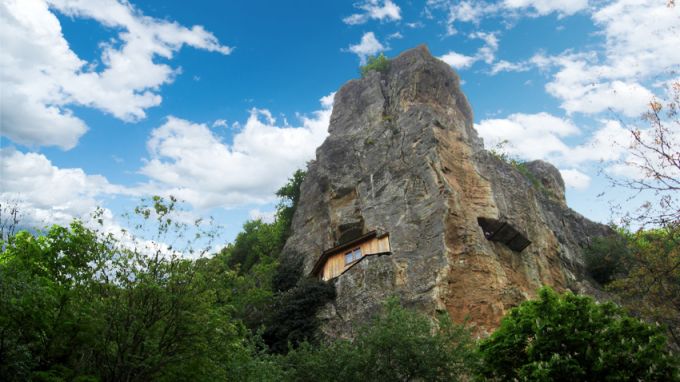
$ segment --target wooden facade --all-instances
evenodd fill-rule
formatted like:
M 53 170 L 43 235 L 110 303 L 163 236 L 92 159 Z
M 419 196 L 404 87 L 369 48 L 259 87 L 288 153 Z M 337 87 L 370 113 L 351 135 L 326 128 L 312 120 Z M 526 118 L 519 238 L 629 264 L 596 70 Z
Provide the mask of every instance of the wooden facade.
M 366 256 L 391 252 L 390 251 L 389 234 L 378 235 L 375 230 L 349 242 L 341 244 L 328 250 L 324 251 L 312 270 L 313 275 L 325 281 L 332 279 L 339 276 Z

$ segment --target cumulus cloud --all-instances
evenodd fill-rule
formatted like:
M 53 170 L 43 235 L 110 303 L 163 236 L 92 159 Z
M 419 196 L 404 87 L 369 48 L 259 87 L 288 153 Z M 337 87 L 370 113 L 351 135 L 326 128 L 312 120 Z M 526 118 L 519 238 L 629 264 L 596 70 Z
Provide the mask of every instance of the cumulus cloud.
M 446 54 L 440 57 L 439 58 L 446 63 L 456 69 L 464 69 L 470 67 L 473 63 L 477 61 L 476 56 L 470 56 L 462 54 L 452 51 L 451 51 Z
M 586 174 L 578 170 L 574 169 L 561 169 L 560 172 L 566 186 L 578 190 L 583 190 L 587 189 L 590 185 L 591 178 Z
M 378 41 L 373 32 L 366 32 L 362 37 L 360 42 L 354 45 L 350 45 L 346 50 L 357 55 L 360 59 L 361 64 L 365 64 L 367 57 L 378 53 L 386 50 L 385 46 L 384 46 Z
M 541 159 L 550 159 L 569 151 L 568 147 L 562 140 L 566 137 L 578 134 L 579 130 L 571 121 L 557 117 L 547 113 L 530 114 L 516 113 L 502 119 L 485 119 L 475 126 L 488 147 L 503 146 L 503 150 L 510 155 L 530 160 Z
M 355 7 L 362 10 L 362 13 L 353 14 L 343 19 L 343 22 L 350 25 L 364 24 L 371 19 L 382 21 L 397 21 L 401 19 L 401 11 L 400 7 L 390 0 L 366 0 L 366 1 L 356 4 Z
M 554 60 L 559 69 L 553 80 L 546 87 L 550 93 L 563 101 L 562 107 L 569 112 L 596 113 L 609 109 L 630 116 L 635 116 L 642 112 L 652 97 L 652 93 L 642 81 L 660 76 L 667 76 L 680 65 L 680 35 L 677 30 L 680 23 L 680 8 L 668 8 L 663 2 L 647 1 L 620 0 L 611 3 L 593 13 L 592 17 L 596 25 L 600 27 L 605 38 L 604 54 L 600 55 L 595 53 L 563 55 Z
M 25 219 L 25 223 L 40 226 L 47 224 L 68 224 L 75 218 L 87 217 L 99 204 L 99 198 L 109 195 L 134 195 L 132 191 L 120 186 L 109 183 L 107 179 L 100 175 L 89 175 L 79 168 L 61 168 L 54 166 L 50 160 L 42 154 L 29 152 L 24 153 L 10 147 L 0 149 L 0 201 L 16 201 Z
M 495 74 L 505 71 L 525 71 L 531 68 L 537 68 L 542 71 L 554 70 L 545 90 L 561 102 L 561 107 L 568 113 L 596 114 L 610 110 L 628 117 L 638 116 L 646 110 L 648 103 L 654 95 L 654 82 L 661 82 L 672 77 L 680 64 L 680 34 L 678 30 L 680 23 L 680 7 L 668 7 L 662 2 L 647 0 L 617 0 L 609 3 L 593 11 L 591 16 L 604 39 L 602 50 L 578 51 L 570 50 L 554 56 L 536 54 L 528 60 L 514 63 L 503 61 L 496 62 L 490 74 Z
M 648 175 L 641 172 L 641 157 L 631 153 L 632 136 L 630 131 L 617 120 L 600 120 L 598 127 L 578 143 L 569 143 L 571 138 L 584 135 L 582 131 L 576 127 L 572 121 L 546 113 L 530 114 L 515 113 L 505 118 L 485 119 L 475 126 L 488 149 L 493 149 L 522 160 L 532 160 L 539 159 L 546 160 L 560 167 L 564 179 L 568 186 L 580 190 L 587 188 L 590 184 L 590 177 L 583 172 L 583 168 L 596 163 L 602 163 L 606 172 L 612 176 L 634 179 L 641 179 Z M 638 130 L 643 140 L 647 142 L 653 141 L 653 131 L 649 128 L 643 128 Z M 655 153 L 648 152 L 643 156 L 653 161 L 652 165 L 659 168 L 659 164 L 654 163 Z M 667 139 L 677 142 L 679 133 L 670 132 Z
M 200 26 L 188 28 L 171 21 L 154 19 L 143 15 L 129 3 L 112 0 L 81 1 L 77 0 L 9 0 L 0 3 L 0 23 L 2 27 L 0 37 L 0 83 L 4 89 L 0 112 L 3 134 L 17 143 L 28 145 L 52 145 L 67 149 L 74 147 L 87 128 L 84 122 L 74 115 L 70 107 L 76 105 L 98 109 L 125 121 L 136 121 L 145 117 L 145 110 L 161 103 L 158 87 L 173 81 L 179 71 L 167 64 L 155 62 L 157 58 L 172 59 L 175 53 L 185 45 L 229 55 L 231 48 L 221 45 L 215 36 Z M 114 40 L 101 43 L 102 52 L 99 62 L 88 62 L 78 57 L 70 48 L 62 32 L 60 23 L 54 11 L 73 17 L 93 19 L 105 27 L 121 31 Z M 100 64 L 104 68 L 99 71 L 93 69 Z
M 231 144 L 225 142 L 212 132 L 208 126 L 173 117 L 169 117 L 163 125 L 153 131 L 147 145 L 150 157 L 140 172 L 153 180 L 147 187 L 161 194 L 171 194 L 199 208 L 228 207 L 252 203 L 265 203 L 271 201 L 275 190 L 286 182 L 287 177 L 314 157 L 316 149 L 326 137 L 332 106 L 333 93 L 321 99 L 322 109 L 302 118 L 300 127 L 280 126 L 269 111 L 262 109 L 252 109 L 247 121 L 234 137 Z

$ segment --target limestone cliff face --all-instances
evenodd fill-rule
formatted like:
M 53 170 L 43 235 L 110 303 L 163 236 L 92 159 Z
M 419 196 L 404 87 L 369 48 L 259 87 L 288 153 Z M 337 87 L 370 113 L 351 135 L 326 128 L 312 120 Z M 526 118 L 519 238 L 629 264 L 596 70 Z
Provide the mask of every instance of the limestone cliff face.
M 594 236 L 607 234 L 608 227 L 591 222 L 566 206 L 563 181 L 557 169 L 543 161 L 527 163 L 523 173 L 487 152 L 473 127 L 472 110 L 459 86 L 459 78 L 448 65 L 432 57 L 426 47 L 418 47 L 394 58 L 387 73 L 370 72 L 365 78 L 348 82 L 337 92 L 327 140 L 317 149 L 317 159 L 310 163 L 301 190 L 301 199 L 293 221 L 293 232 L 286 244 L 286 252 L 304 256 L 305 271 L 309 272 L 323 251 L 355 235 L 376 229 L 390 234 L 392 255 L 366 258 L 335 280 L 338 297 L 323 313 L 325 333 L 334 336 L 351 336 L 357 325 L 372 315 L 386 298 L 396 295 L 407 305 L 431 314 L 446 309 L 455 320 L 461 321 L 467 316 L 479 334 L 492 331 L 508 309 L 531 297 L 541 285 L 550 285 L 560 290 L 596 291 L 582 276 L 582 249 Z M 480 221 L 505 222 L 532 243 L 519 253 L 508 243 L 488 239 Z

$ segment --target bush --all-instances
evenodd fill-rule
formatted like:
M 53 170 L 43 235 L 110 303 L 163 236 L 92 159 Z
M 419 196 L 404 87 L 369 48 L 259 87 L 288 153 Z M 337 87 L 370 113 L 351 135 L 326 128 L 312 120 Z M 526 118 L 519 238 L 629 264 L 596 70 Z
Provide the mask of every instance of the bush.
M 598 304 L 588 297 L 574 295 L 569 292 L 559 295 L 548 288 L 541 288 L 538 300 L 527 301 L 515 308 L 502 320 L 500 328 L 487 339 L 481 342 L 479 348 L 484 363 L 479 373 L 481 378 L 503 380 L 560 381 L 593 380 L 598 381 L 680 381 L 678 370 L 678 361 L 667 348 L 667 341 L 660 327 L 647 324 L 629 316 L 612 303 Z
M 362 78 L 366 76 L 370 71 L 377 71 L 382 73 L 386 73 L 389 69 L 390 64 L 390 60 L 381 52 L 378 56 L 372 56 L 368 57 L 367 63 L 360 67 L 360 71 Z
M 451 381 L 464 380 L 476 363 L 476 354 L 474 350 L 474 342 L 465 328 L 454 324 L 445 316 L 441 316 L 436 326 L 427 316 L 402 308 L 395 298 L 387 302 L 385 311 L 368 325 L 363 327 L 354 341 L 340 340 L 314 348 L 308 344 L 304 344 L 281 359 L 283 367 L 290 381 L 409 381 L 413 380 L 432 381 Z
M 335 290 L 334 285 L 312 278 L 303 278 L 296 286 L 276 296 L 263 336 L 265 342 L 274 353 L 285 353 L 291 346 L 296 347 L 305 341 L 314 343 L 318 342 L 318 333 L 319 321 L 316 315 L 320 308 L 335 298 Z
M 589 247 L 585 251 L 585 259 L 586 269 L 590 276 L 602 285 L 608 284 L 617 277 L 625 273 L 626 269 L 626 262 L 630 255 L 627 237 L 622 233 L 618 233 L 611 236 L 595 238 Z

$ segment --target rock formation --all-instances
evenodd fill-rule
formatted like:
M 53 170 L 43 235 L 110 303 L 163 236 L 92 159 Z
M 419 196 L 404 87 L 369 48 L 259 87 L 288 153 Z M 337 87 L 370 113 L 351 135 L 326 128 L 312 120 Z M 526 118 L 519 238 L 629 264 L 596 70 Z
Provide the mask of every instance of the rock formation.
M 487 152 L 474 129 L 471 107 L 460 89 L 458 75 L 445 63 L 432 57 L 425 46 L 420 46 L 394 58 L 385 72 L 370 71 L 364 78 L 350 81 L 336 93 L 328 137 L 316 152 L 317 159 L 309 164 L 285 253 L 303 255 L 305 272 L 309 272 L 323 251 L 356 235 L 374 230 L 390 233 L 391 255 L 366 258 L 336 279 L 337 299 L 322 312 L 324 332 L 332 336 L 351 336 L 354 329 L 378 310 L 385 299 L 396 294 L 405 305 L 432 314 L 446 309 L 454 320 L 461 322 L 467 317 L 479 335 L 492 331 L 508 309 L 533 296 L 541 285 L 592 293 L 596 291 L 583 275 L 582 250 L 594 236 L 607 234 L 608 227 L 590 221 L 568 208 L 564 198 L 564 183 L 558 170 L 548 163 L 536 160 L 518 168 Z M 523 238 L 531 243 L 520 251 L 523 243 L 512 242 Z

